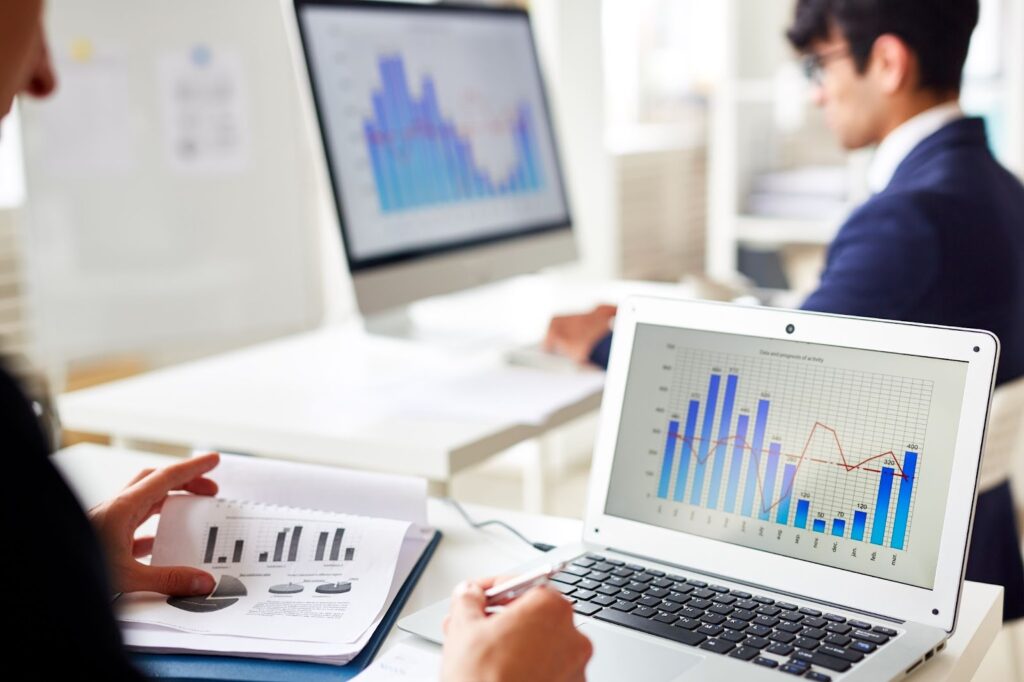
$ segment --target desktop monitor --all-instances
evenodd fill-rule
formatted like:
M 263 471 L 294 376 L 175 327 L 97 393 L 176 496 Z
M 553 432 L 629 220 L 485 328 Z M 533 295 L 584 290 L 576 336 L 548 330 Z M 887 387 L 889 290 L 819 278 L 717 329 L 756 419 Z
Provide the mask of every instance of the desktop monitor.
M 366 316 L 396 309 L 419 299 L 470 287 L 575 259 L 571 219 L 551 118 L 528 15 L 519 9 L 336 0 L 294 0 L 296 17 L 346 255 L 360 311 Z

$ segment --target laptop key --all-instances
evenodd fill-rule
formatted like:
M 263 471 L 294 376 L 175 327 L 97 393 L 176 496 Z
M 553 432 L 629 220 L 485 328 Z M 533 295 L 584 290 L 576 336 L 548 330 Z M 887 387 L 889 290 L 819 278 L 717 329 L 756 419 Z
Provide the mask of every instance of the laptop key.
M 605 584 L 617 587 L 622 588 L 626 587 L 629 583 L 627 579 L 619 577 L 612 577 L 605 581 Z
M 709 600 L 717 594 L 711 590 L 705 589 L 696 589 L 692 594 L 694 597 L 706 600 Z
M 824 639 L 824 643 L 835 646 L 844 647 L 850 644 L 852 639 L 843 635 L 832 634 Z M 873 651 L 874 645 L 870 645 Z
M 572 561 L 572 564 L 576 566 L 580 566 L 584 568 L 591 568 L 600 560 L 596 559 L 579 558 Z
M 878 633 L 891 637 L 895 637 L 899 634 L 896 630 L 889 628 L 881 626 L 874 626 L 871 631 Z
M 793 647 L 787 644 L 776 643 L 769 646 L 766 650 L 767 653 L 782 656 L 789 656 L 794 651 Z
M 840 673 L 849 670 L 852 665 L 849 661 L 822 654 L 816 652 L 802 651 L 798 651 L 794 653 L 794 657 L 807 663 L 828 669 Z
M 837 614 L 831 613 L 825 613 L 823 617 L 827 620 L 836 623 L 845 623 L 847 619 L 843 616 Z
M 615 566 L 620 567 L 625 565 L 624 561 L 608 558 L 604 562 Z
M 805 607 L 799 609 L 799 612 L 805 615 L 815 617 L 819 617 L 823 614 L 821 611 L 814 609 Z
M 658 578 L 663 578 L 666 574 L 665 572 L 660 570 L 647 568 L 646 570 L 649 574 Z
M 687 606 L 703 610 L 708 608 L 713 604 L 708 599 L 695 598 L 687 602 Z
M 671 587 L 671 591 L 684 595 L 691 593 L 695 588 L 691 585 L 689 585 L 684 582 L 674 582 Z
M 623 589 L 616 595 L 618 599 L 631 602 L 636 601 L 642 596 L 640 593 Z
M 814 628 L 823 628 L 829 623 L 824 618 L 816 617 L 812 617 L 803 619 L 803 625 Z
M 576 591 L 572 594 L 573 598 L 582 601 L 587 601 L 596 596 L 596 592 L 580 589 L 576 589 Z
M 699 646 L 700 648 L 706 650 L 711 651 L 715 653 L 724 654 L 728 653 L 735 648 L 736 644 L 723 639 L 709 639 Z
M 689 630 L 695 630 L 703 624 L 698 620 L 683 616 L 685 617 L 678 617 L 678 620 L 673 625 L 676 627 L 680 627 Z
M 877 645 L 883 645 L 889 641 L 889 637 L 881 634 L 864 630 L 855 630 L 849 635 L 855 639 L 867 641 Z
M 578 602 L 573 606 L 573 610 L 577 613 L 586 616 L 590 616 L 603 609 L 601 606 L 596 604 L 585 602 Z
M 708 583 L 699 580 L 691 579 L 686 582 L 696 588 L 707 588 Z
M 569 585 L 575 585 L 581 581 L 580 577 L 563 572 L 560 572 L 552 576 L 551 580 L 557 582 Z
M 657 607 L 661 604 L 661 600 L 657 598 L 650 596 L 645 596 L 636 601 L 639 605 L 647 607 Z
M 841 647 L 837 647 L 827 644 L 823 644 L 817 651 L 820 653 L 832 656 L 855 663 L 863 660 L 865 654 L 855 651 L 849 651 Z
M 669 600 L 663 600 L 661 603 L 660 609 L 666 612 L 675 614 L 676 613 L 683 608 L 683 605 Z
M 745 599 L 741 598 L 741 600 L 734 605 L 739 609 L 754 611 L 759 607 L 758 603 L 750 599 Z
M 602 582 L 610 578 L 610 573 L 596 570 L 592 570 L 587 577 L 593 581 Z
M 657 621 L 636 617 L 631 614 L 605 609 L 594 615 L 597 619 L 621 625 L 636 630 L 692 646 L 698 645 L 705 641 L 706 636 L 672 625 L 667 625 Z
M 729 588 L 721 585 L 712 584 L 707 587 L 711 590 L 722 594 L 726 594 L 729 592 Z
M 615 569 L 615 566 L 611 564 L 606 561 L 599 563 L 592 567 L 592 571 L 608 573 Z
M 651 582 L 651 585 L 656 588 L 668 588 L 672 586 L 673 582 L 665 578 L 657 578 Z
M 575 565 L 571 565 L 564 568 L 564 572 L 581 577 L 583 577 L 589 574 L 589 568 Z
M 704 612 L 702 609 L 694 608 L 688 605 L 681 609 L 680 613 L 685 616 L 698 619 L 703 616 Z
M 676 574 L 668 574 L 664 577 L 675 582 L 684 583 L 687 577 Z
M 760 652 L 758 649 L 745 646 L 741 646 L 729 653 L 729 656 L 745 661 L 749 661 L 758 656 Z
M 774 604 L 781 609 L 788 611 L 795 611 L 799 609 L 798 605 L 786 602 L 781 602 L 781 601 Z
M 751 636 L 744 641 L 744 645 L 746 646 L 755 648 L 759 650 L 768 647 L 771 643 L 770 641 L 762 637 Z
M 598 604 L 602 606 L 608 606 L 615 603 L 615 598 L 610 596 L 604 595 L 599 595 L 591 599 L 591 602 Z
M 738 601 L 736 597 L 726 594 L 720 594 L 712 599 L 715 603 L 726 605 L 733 605 L 737 601 Z
M 640 617 L 649 618 L 653 616 L 657 613 L 656 609 L 645 606 L 637 606 L 631 613 Z
M 780 622 L 776 627 L 777 630 L 793 634 L 797 634 L 801 632 L 803 628 L 800 624 L 785 622 Z
M 710 612 L 704 614 L 701 619 L 704 622 L 709 623 L 714 625 L 718 625 L 726 621 L 725 617 L 715 613 Z
M 769 637 L 772 641 L 784 643 L 788 644 L 796 639 L 796 635 L 782 631 L 777 631 L 772 633 Z
M 594 553 L 588 553 L 583 556 L 587 559 L 598 562 L 602 562 L 606 560 L 604 556 Z
M 743 591 L 734 590 L 730 593 L 740 599 L 750 599 L 751 594 Z
M 734 609 L 732 606 L 721 604 L 716 603 L 708 609 L 711 612 L 724 616 L 731 614 Z
M 630 580 L 625 588 L 641 593 L 645 593 L 650 588 L 647 584 L 640 582 Z
M 742 620 L 749 621 L 753 620 L 757 615 L 752 611 L 740 608 L 739 608 L 731 614 L 733 618 L 736 618 Z
M 753 660 L 755 664 L 769 668 L 774 668 L 778 667 L 779 663 L 773 659 L 765 657 L 758 657 Z
M 584 590 L 595 591 L 601 586 L 600 582 L 585 578 L 575 585 L 580 589 Z
M 859 641 L 854 641 L 849 645 L 849 649 L 861 652 L 866 654 L 874 652 L 877 648 L 876 645 L 869 642 Z
M 763 615 L 770 616 L 774 617 L 781 613 L 781 609 L 774 606 L 763 606 L 757 609 L 757 613 Z
M 632 580 L 637 582 L 648 583 L 654 580 L 654 576 L 651 575 L 645 572 L 639 572 L 632 575 Z
M 746 639 L 746 635 L 744 633 L 734 630 L 726 629 L 719 637 L 735 643 L 739 643 Z
M 746 631 L 748 634 L 761 637 L 766 636 L 771 633 L 771 628 L 765 626 L 759 625 L 750 625 Z
M 636 572 L 641 572 L 645 570 L 643 566 L 635 564 L 630 564 L 626 563 L 624 567 Z
M 653 587 L 648 589 L 645 593 L 648 596 L 655 597 L 661 599 L 665 598 L 670 594 L 668 589 L 661 588 L 657 587 Z
M 654 618 L 656 621 L 670 625 L 674 623 L 679 620 L 679 617 L 673 614 L 661 612 L 656 616 Z
M 811 671 L 806 674 L 805 679 L 812 680 L 816 682 L 831 682 L 832 678 L 829 676 L 819 672 L 815 671 Z
M 846 624 L 837 623 L 833 623 L 825 627 L 826 631 L 837 634 L 844 635 L 848 633 L 853 629 L 850 625 Z
M 812 650 L 819 646 L 818 640 L 802 637 L 800 637 L 793 642 L 794 646 L 799 649 Z
M 742 620 L 732 618 L 728 618 L 724 624 L 728 628 L 733 630 L 742 631 L 748 627 L 748 623 Z
M 721 626 L 704 623 L 695 631 L 713 638 L 723 633 L 724 629 Z
M 625 601 L 617 601 L 610 607 L 618 611 L 624 612 L 628 612 L 634 610 L 637 606 L 631 602 Z
M 775 603 L 775 600 L 762 596 L 755 596 L 751 599 L 754 601 L 764 605 L 771 605 Z
M 850 626 L 857 629 L 870 630 L 872 626 L 871 624 L 863 621 L 850 619 L 848 623 Z
M 761 625 L 772 628 L 776 626 L 780 621 L 775 618 L 762 615 L 758 615 L 754 620 L 754 624 Z
M 807 670 L 807 668 L 793 665 L 792 663 L 788 663 L 779 668 L 780 671 L 791 674 L 798 675 L 803 675 Z
M 623 567 L 613 569 L 610 573 L 614 576 L 622 578 L 629 578 L 633 575 L 633 571 L 630 570 Z
M 784 611 L 777 616 L 782 620 L 795 623 L 800 621 L 804 619 L 804 616 L 794 611 Z
M 609 596 L 613 596 L 619 593 L 620 589 L 616 587 L 608 585 L 603 585 L 596 590 L 596 591 L 601 594 Z
M 802 636 L 820 640 L 826 636 L 826 632 L 823 630 L 815 628 L 805 628 L 802 633 Z

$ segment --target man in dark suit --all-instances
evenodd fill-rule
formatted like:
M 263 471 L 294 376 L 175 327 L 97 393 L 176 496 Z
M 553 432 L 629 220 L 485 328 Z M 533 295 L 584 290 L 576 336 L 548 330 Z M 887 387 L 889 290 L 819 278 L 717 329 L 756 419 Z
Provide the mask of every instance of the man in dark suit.
M 205 495 L 216 495 L 217 485 L 204 476 L 218 464 L 217 454 L 186 460 L 160 470 L 144 470 L 116 497 L 85 514 L 49 459 L 50 448 L 32 406 L 14 380 L 0 366 L 0 451 L 6 458 L 0 530 L 5 541 L 9 580 L 5 594 L 7 621 L 15 627 L 8 650 L 8 668 L 29 665 L 32 677 L 113 680 L 140 679 L 124 651 L 111 605 L 114 593 L 141 590 L 177 595 L 209 594 L 214 588 L 214 577 L 194 567 L 147 566 L 136 559 L 151 552 L 153 538 L 135 538 L 136 529 L 159 510 L 168 493 L 176 490 Z M 469 682 L 485 679 L 543 679 L 579 682 L 592 650 L 589 640 L 574 628 L 572 606 L 554 589 L 534 589 L 494 617 L 487 613 L 484 591 L 493 581 L 486 580 L 462 585 L 453 597 L 443 661 L 443 678 L 448 682 Z M 0 119 L 8 113 L 17 93 L 44 97 L 56 87 L 42 28 L 42 0 L 1 0 L 0 5 Z
M 1024 376 L 1024 187 L 991 156 L 982 120 L 964 117 L 958 103 L 962 70 L 979 11 L 978 0 L 799 0 L 788 38 L 803 55 L 816 100 L 839 141 L 848 150 L 878 145 L 868 179 L 873 196 L 850 216 L 831 245 L 819 287 L 802 306 L 805 310 L 983 329 L 994 332 L 1003 344 L 997 378 L 999 384 Z M 1004 614 L 1008 619 L 1024 616 L 1024 577 L 1009 485 L 1005 483 L 979 495 L 966 577 L 1005 586 Z M 608 328 L 616 309 L 604 305 L 587 314 L 556 318 L 550 325 L 546 346 L 581 361 L 606 366 L 612 340 Z

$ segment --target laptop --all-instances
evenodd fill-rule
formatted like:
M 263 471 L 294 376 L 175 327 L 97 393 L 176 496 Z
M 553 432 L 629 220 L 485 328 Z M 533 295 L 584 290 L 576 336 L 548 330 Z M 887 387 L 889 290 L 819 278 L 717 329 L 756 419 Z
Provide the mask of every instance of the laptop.
M 999 350 L 998 338 L 987 332 L 772 309 L 636 297 L 619 307 L 594 457 L 582 538 L 577 544 L 557 548 L 517 570 L 560 561 L 571 562 L 550 583 L 574 603 L 578 626 L 594 643 L 595 653 L 587 669 L 588 680 L 777 680 L 788 674 L 815 680 L 889 680 L 909 674 L 943 648 L 956 625 L 984 435 Z M 440 643 L 447 602 L 404 618 L 400 628 Z

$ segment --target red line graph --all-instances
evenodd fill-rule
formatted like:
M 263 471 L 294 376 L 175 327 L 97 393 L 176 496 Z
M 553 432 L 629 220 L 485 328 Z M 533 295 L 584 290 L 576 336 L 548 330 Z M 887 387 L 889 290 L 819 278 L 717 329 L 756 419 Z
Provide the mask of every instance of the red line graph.
M 759 465 L 757 469 L 758 490 L 761 494 L 760 498 L 761 512 L 768 513 L 790 495 L 798 473 L 805 459 L 821 464 L 834 464 L 843 468 L 847 473 L 859 469 L 875 473 L 881 473 L 879 469 L 864 467 L 870 462 L 887 457 L 892 457 L 901 480 L 908 479 L 894 451 L 890 450 L 868 457 L 855 464 L 850 464 L 836 429 L 816 420 L 799 455 L 783 453 L 783 457 L 797 457 L 796 471 L 788 489 L 783 489 L 778 499 L 765 508 L 765 491 Z M 837 462 L 815 458 L 806 457 L 815 435 L 820 428 L 830 433 L 834 441 L 841 461 Z M 698 465 L 703 465 L 720 446 L 731 443 L 741 448 L 752 452 L 753 448 L 738 434 L 711 442 L 708 452 L 702 460 L 694 448 L 694 442 L 704 440 L 697 437 L 690 439 L 677 434 L 676 439 L 683 441 L 683 447 L 689 447 L 691 455 L 695 457 Z

